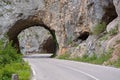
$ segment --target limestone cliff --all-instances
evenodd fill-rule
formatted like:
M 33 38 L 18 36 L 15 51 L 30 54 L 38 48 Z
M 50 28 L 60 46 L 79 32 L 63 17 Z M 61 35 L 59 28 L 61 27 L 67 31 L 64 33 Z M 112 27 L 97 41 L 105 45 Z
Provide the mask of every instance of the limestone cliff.
M 74 55 L 81 56 L 86 53 L 90 55 L 93 53 L 99 54 L 100 53 L 104 53 L 109 48 L 113 48 L 119 44 L 120 36 L 119 37 L 120 29 L 120 1 L 118 0 L 1 0 L 0 3 L 0 33 L 1 35 L 7 32 L 8 32 L 9 40 L 13 40 L 14 43 L 17 43 L 17 37 L 19 33 L 23 30 L 32 26 L 41 26 L 47 29 L 52 35 L 57 42 L 59 46 L 58 53 L 61 54 L 65 53 L 66 51 L 70 53 L 74 56 Z M 107 34 L 109 33 L 110 35 Z
M 30 53 L 55 53 L 56 49 L 56 45 L 52 37 L 52 36 L 49 31 L 48 31 L 42 27 L 38 26 L 34 27 L 33 27 L 23 30 L 18 36 L 19 42 L 21 50 L 21 51 L 23 54 Z

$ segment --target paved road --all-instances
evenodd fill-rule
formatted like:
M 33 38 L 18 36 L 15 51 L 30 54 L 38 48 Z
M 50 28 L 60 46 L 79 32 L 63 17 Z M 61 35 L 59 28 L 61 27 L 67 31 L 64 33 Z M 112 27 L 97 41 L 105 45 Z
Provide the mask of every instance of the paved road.
M 28 64 L 30 64 L 33 71 L 33 80 L 120 80 L 120 69 L 117 69 L 115 68 L 102 66 L 89 64 L 80 62 L 77 62 L 65 60 L 51 59 L 48 54 L 44 55 L 42 54 L 40 55 L 36 54 L 31 56 L 26 56 L 24 59 L 30 63 Z

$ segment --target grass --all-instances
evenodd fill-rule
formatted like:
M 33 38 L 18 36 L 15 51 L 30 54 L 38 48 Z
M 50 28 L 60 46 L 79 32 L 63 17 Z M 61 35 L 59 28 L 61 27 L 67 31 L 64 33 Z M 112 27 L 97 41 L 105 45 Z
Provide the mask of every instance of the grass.
M 72 44 L 73 40 L 72 42 L 72 37 L 69 37 L 67 40 L 67 45 L 68 45 Z
M 96 54 L 93 54 L 93 56 L 89 57 L 86 55 L 85 55 L 81 58 L 77 57 L 79 58 L 73 58 L 70 60 L 79 61 L 86 62 L 96 64 L 102 64 L 110 58 L 112 56 L 109 54 L 103 54 L 98 57 Z
M 5 0 L 1 0 L 8 5 L 12 4 L 11 3 L 11 1 Z
M 0 13 L 0 17 L 4 16 L 2 15 L 4 14 Z
M 102 22 L 103 23 L 99 23 L 96 25 L 95 26 L 93 29 L 92 34 L 98 35 L 99 34 L 103 32 L 106 28 L 106 23 Z
M 112 64 L 116 67 L 120 67 L 120 57 L 119 55 L 119 59 L 115 62 Z
M 19 80 L 30 80 L 30 68 L 28 64 L 24 62 L 25 63 L 21 63 L 23 64 L 17 62 L 16 64 L 15 62 L 13 63 L 7 64 L 3 67 L 2 67 L 0 71 L 1 77 L 0 75 L 0 80 L 11 80 L 12 73 L 13 74 L 18 74 L 19 78 Z
M 119 25 L 115 26 L 115 28 L 110 30 L 109 33 L 111 36 L 116 35 L 118 32 L 118 26 Z
M 108 35 L 107 33 L 103 35 L 99 40 L 102 41 L 109 39 L 109 33 Z
M 60 59 L 69 59 L 70 55 L 71 54 L 66 53 L 57 57 Z
M 95 54 L 94 54 L 90 57 L 87 55 L 83 55 L 83 57 L 77 57 L 71 58 L 70 54 L 66 53 L 62 55 L 61 55 L 57 58 L 59 59 L 71 60 L 81 62 L 85 62 L 89 63 L 102 65 L 104 62 L 109 61 L 109 60 L 112 56 L 111 54 L 113 51 L 113 49 L 109 49 L 108 52 L 105 53 L 98 56 Z M 112 63 L 110 62 L 106 65 L 109 65 L 120 68 L 120 57 L 119 55 L 119 59 L 116 61 Z
M 8 43 L 5 48 L 3 45 L 5 43 L 2 41 L 0 41 L 0 80 L 11 80 L 12 73 L 13 74 L 17 74 L 19 76 L 19 80 L 30 80 L 30 72 L 31 74 L 30 65 L 29 67 L 28 63 L 24 62 L 22 59 L 22 55 L 17 53 L 16 49 L 15 49 L 10 45 L 13 43 Z
M 119 44 L 120 42 L 120 40 L 117 40 L 116 43 Z

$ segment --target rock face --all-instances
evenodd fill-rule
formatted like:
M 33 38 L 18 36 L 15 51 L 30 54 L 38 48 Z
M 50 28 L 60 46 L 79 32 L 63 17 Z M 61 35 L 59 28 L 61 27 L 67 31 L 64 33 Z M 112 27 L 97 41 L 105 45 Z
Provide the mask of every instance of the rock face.
M 93 53 L 98 53 L 98 49 L 102 52 L 106 51 L 105 47 L 110 44 L 105 41 L 109 41 L 109 40 L 114 37 L 109 37 L 109 39 L 107 40 L 98 40 L 103 37 L 106 30 L 106 26 L 103 26 L 103 23 L 107 25 L 109 24 L 116 18 L 118 22 L 115 23 L 119 23 L 120 17 L 119 19 L 120 13 L 120 1 L 118 0 L 1 0 L 0 3 L 0 33 L 1 35 L 7 32 L 8 32 L 9 40 L 13 40 L 14 44 L 18 42 L 17 35 L 23 30 L 32 26 L 41 26 L 45 28 L 52 34 L 53 38 L 57 40 L 58 46 L 59 44 L 58 54 L 62 54 L 66 52 L 67 51 L 71 53 L 76 52 L 81 55 L 81 54 L 88 53 L 89 55 Z M 108 32 L 112 28 L 108 26 L 107 26 L 107 30 Z M 97 31 L 100 30 L 98 34 L 93 34 L 95 30 L 96 31 Z M 84 48 L 84 51 L 82 51 L 82 48 Z M 82 37 L 80 36 L 83 35 Z
M 35 26 L 37 27 L 32 27 L 25 30 L 21 32 L 18 36 L 20 46 L 21 50 L 22 53 L 25 54 L 28 52 L 31 53 L 55 53 L 56 49 L 56 44 L 53 39 L 52 36 L 49 31 L 48 31 L 42 27 L 38 26 L 40 27 Z M 50 48 L 47 48 L 48 46 Z M 47 47 L 45 47 L 46 45 Z

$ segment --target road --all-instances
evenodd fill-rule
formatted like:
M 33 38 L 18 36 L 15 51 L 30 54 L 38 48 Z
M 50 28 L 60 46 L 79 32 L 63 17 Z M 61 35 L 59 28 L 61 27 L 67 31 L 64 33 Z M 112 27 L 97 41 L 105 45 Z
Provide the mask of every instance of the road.
M 102 66 L 98 65 L 95 65 L 86 63 L 71 61 L 65 60 L 53 59 L 48 57 L 51 55 L 47 54 L 46 55 L 42 54 L 38 55 L 39 54 L 35 54 L 33 55 L 27 56 L 23 59 L 27 61 L 28 61 L 31 66 L 33 73 L 33 80 L 120 80 L 120 69 L 109 67 Z

